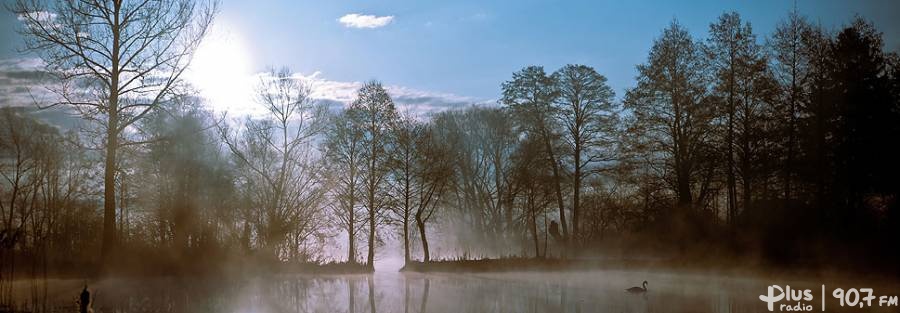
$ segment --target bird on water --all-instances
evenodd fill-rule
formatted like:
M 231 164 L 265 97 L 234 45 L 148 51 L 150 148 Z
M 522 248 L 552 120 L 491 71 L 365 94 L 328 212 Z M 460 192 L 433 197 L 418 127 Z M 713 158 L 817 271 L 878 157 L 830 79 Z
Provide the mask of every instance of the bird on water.
M 647 281 L 643 281 L 642 286 L 644 287 L 633 287 L 626 289 L 627 292 L 632 293 L 643 293 L 648 291 L 647 288 L 648 283 Z

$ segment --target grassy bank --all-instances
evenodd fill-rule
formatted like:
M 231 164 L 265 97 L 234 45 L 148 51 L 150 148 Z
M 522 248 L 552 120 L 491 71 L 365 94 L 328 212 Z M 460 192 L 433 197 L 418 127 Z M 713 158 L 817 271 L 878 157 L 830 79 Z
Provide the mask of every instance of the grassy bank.
M 400 270 L 404 272 L 502 272 L 527 271 L 573 271 L 607 269 L 642 268 L 658 267 L 662 265 L 663 261 L 653 260 L 600 260 L 578 259 L 508 257 L 507 257 L 503 258 L 441 260 L 427 262 L 411 261 Z
M 491 273 L 514 272 L 555 272 L 578 271 L 613 270 L 642 271 L 672 271 L 725 276 L 751 276 L 761 278 L 784 280 L 797 279 L 824 278 L 842 281 L 869 280 L 882 280 L 886 277 L 900 277 L 900 273 L 895 272 L 887 268 L 875 270 L 869 267 L 853 267 L 834 265 L 825 265 L 817 263 L 771 264 L 757 262 L 744 259 L 698 258 L 614 259 L 569 259 L 547 258 L 505 257 L 500 258 L 436 260 L 428 262 L 411 261 L 400 270 L 401 272 L 424 273 Z

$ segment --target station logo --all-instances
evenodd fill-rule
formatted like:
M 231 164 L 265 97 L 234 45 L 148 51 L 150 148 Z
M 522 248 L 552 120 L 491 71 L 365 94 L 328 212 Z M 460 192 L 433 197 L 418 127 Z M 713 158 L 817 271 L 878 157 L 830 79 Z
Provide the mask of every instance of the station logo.
M 813 311 L 813 305 L 809 303 L 813 300 L 812 290 L 808 289 L 792 289 L 788 284 L 783 288 L 778 285 L 772 285 L 767 288 L 767 295 L 760 295 L 759 298 L 762 301 L 767 303 L 767 309 L 771 312 L 775 311 L 776 305 L 777 304 L 778 311 L 787 311 L 791 312 L 804 311 Z
M 772 285 L 767 287 L 767 294 L 758 296 L 760 300 L 766 303 L 769 312 L 808 312 L 814 310 L 814 301 L 813 291 L 809 289 L 800 289 L 792 288 L 788 284 L 783 287 L 777 285 Z M 873 288 L 851 288 L 847 289 L 839 288 L 834 288 L 830 293 L 840 308 L 857 308 L 861 310 L 877 306 L 880 307 L 896 307 L 900 306 L 900 301 L 897 296 L 891 295 L 877 295 Z M 821 298 L 820 299 L 821 311 L 826 311 L 826 301 L 825 297 L 827 288 L 824 284 L 821 287 Z

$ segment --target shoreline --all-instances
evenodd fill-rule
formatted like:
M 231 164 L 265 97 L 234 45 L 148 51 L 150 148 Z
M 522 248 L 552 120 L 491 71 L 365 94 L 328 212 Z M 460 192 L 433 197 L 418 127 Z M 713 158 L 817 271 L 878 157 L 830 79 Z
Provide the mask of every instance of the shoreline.
M 527 272 L 543 272 L 552 273 L 600 271 L 670 271 L 683 273 L 737 277 L 750 276 L 778 280 L 790 280 L 815 278 L 845 281 L 850 280 L 876 280 L 893 279 L 899 282 L 900 274 L 893 269 L 865 266 L 860 264 L 841 266 L 834 264 L 807 264 L 800 262 L 784 265 L 766 264 L 750 260 L 709 261 L 693 258 L 568 258 L 499 257 L 495 258 L 435 260 L 429 262 L 411 261 L 392 273 L 448 273 L 463 274 Z M 375 269 L 362 263 L 335 262 L 323 263 L 282 263 L 224 262 L 220 263 L 183 267 L 168 267 L 157 264 L 139 268 L 114 268 L 102 271 L 92 266 L 82 273 L 72 269 L 50 269 L 46 274 L 40 273 L 33 275 L 25 268 L 15 274 L 15 280 L 26 279 L 101 279 L 112 278 L 211 277 L 265 277 L 275 275 L 301 275 L 324 276 L 351 275 L 370 275 L 376 273 Z
M 887 280 L 900 281 L 900 272 L 884 272 L 888 269 L 867 268 L 863 270 L 823 264 L 811 265 L 800 264 L 788 265 L 775 265 L 720 263 L 705 262 L 696 260 L 650 259 L 572 259 L 546 258 L 489 258 L 472 260 L 440 260 L 428 262 L 412 261 L 400 269 L 400 273 L 456 273 L 460 274 L 471 273 L 547 272 L 554 273 L 597 271 L 655 271 L 736 277 L 744 277 L 748 276 L 776 280 L 791 280 L 824 279 L 836 281 L 865 281 L 869 280 L 882 281 Z

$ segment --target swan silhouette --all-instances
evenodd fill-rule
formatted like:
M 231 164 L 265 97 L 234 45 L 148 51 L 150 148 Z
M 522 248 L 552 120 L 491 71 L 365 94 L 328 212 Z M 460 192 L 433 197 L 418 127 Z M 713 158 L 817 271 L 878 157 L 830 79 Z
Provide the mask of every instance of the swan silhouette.
M 648 283 L 647 281 L 643 281 L 642 286 L 644 287 L 633 287 L 626 289 L 627 292 L 632 293 L 643 293 L 648 291 L 647 288 Z

